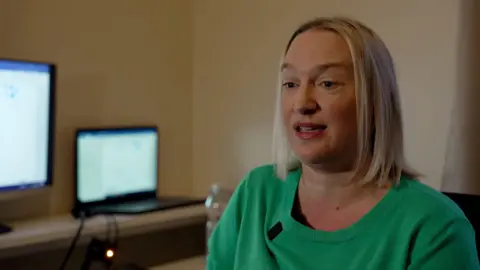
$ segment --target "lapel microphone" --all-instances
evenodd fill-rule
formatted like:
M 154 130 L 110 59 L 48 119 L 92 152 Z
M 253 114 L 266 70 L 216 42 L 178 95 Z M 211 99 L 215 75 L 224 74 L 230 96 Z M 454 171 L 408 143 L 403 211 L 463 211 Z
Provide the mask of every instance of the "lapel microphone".
M 272 228 L 271 227 L 267 233 L 267 235 L 270 241 L 273 241 L 283 230 L 283 226 L 281 222 L 277 222 Z
M 283 231 L 283 226 L 281 222 L 277 222 L 275 225 L 268 230 L 267 235 L 269 240 L 272 241 Z M 274 260 L 276 258 L 268 246 L 267 244 L 267 249 L 270 255 Z

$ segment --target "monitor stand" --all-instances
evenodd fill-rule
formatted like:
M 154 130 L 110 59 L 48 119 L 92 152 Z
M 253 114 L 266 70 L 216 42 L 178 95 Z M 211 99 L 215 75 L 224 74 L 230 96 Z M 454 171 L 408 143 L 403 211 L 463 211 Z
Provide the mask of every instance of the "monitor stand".
M 11 227 L 4 224 L 1 224 L 0 222 L 0 234 L 8 233 L 12 231 L 12 228 Z

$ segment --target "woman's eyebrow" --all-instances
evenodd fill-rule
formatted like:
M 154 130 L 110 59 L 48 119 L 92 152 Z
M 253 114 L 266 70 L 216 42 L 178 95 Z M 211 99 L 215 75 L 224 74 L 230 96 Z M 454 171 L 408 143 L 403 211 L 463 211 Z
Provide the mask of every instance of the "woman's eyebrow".
M 347 68 L 351 65 L 345 62 L 340 61 L 338 62 L 329 62 L 322 64 L 316 65 L 312 70 L 312 72 L 319 74 L 323 73 L 329 69 L 336 68 L 349 69 Z M 288 70 L 296 71 L 297 70 L 294 65 L 286 62 L 282 64 L 280 69 L 281 71 Z

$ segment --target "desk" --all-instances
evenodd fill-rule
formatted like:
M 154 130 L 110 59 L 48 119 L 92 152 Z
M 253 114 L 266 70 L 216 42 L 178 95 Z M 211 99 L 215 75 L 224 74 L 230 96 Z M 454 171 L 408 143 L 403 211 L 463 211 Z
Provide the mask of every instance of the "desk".
M 163 265 L 151 268 L 149 269 L 152 270 L 204 270 L 206 266 L 205 262 L 206 258 L 203 256 L 198 256 L 200 257 L 195 257 Z
M 71 242 L 79 226 L 79 222 L 69 215 L 15 223 L 11 225 L 15 230 L 6 234 L 0 235 L 0 258 L 4 258 L 25 255 L 61 247 L 67 247 Z M 117 223 L 122 237 L 150 232 L 156 230 L 168 229 L 197 223 L 205 220 L 205 208 L 203 204 L 185 207 L 132 216 L 116 216 Z M 106 227 L 106 221 L 104 217 L 100 216 L 86 220 L 79 243 L 85 243 L 93 236 L 101 236 L 105 235 Z

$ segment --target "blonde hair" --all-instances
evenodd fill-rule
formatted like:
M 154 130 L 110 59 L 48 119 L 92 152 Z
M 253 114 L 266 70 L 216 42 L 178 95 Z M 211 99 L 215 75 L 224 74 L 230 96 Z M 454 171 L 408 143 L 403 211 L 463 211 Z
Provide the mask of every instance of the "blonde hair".
M 389 51 L 378 35 L 365 25 L 355 20 L 343 17 L 332 17 L 330 18 L 318 18 L 304 23 L 294 32 L 289 41 L 283 56 L 286 54 L 291 44 L 298 35 L 311 30 L 320 30 L 333 31 L 344 38 L 350 50 L 353 64 L 356 94 L 358 142 L 358 156 L 357 171 L 369 159 L 370 165 L 363 179 L 363 184 L 375 184 L 380 185 L 397 184 L 402 174 L 406 175 L 411 178 L 416 178 L 420 176 L 417 172 L 407 166 L 404 155 L 403 128 L 401 110 L 396 75 L 393 60 Z M 289 171 L 299 168 L 301 163 L 289 147 L 281 111 L 281 89 L 277 94 L 274 128 L 273 149 L 275 169 L 278 177 L 284 180 Z

